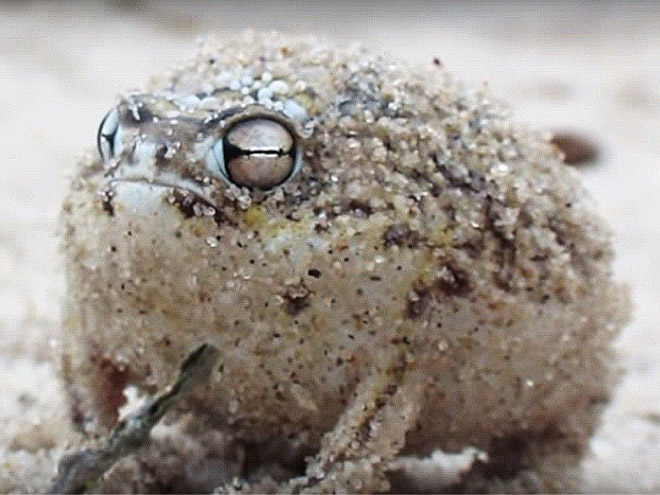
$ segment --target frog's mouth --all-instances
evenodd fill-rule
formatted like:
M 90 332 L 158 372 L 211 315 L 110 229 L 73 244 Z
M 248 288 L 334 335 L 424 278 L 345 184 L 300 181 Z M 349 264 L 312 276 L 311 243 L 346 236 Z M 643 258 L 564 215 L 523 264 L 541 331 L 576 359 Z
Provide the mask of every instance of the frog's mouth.
M 154 178 L 138 177 L 140 176 L 114 178 L 110 177 L 105 181 L 101 189 L 104 205 L 104 209 L 113 211 L 118 207 L 128 210 L 135 214 L 157 214 L 166 208 L 175 205 L 182 209 L 197 209 L 212 216 L 216 208 L 216 203 L 207 187 L 202 186 L 195 182 L 172 173 L 163 173 Z

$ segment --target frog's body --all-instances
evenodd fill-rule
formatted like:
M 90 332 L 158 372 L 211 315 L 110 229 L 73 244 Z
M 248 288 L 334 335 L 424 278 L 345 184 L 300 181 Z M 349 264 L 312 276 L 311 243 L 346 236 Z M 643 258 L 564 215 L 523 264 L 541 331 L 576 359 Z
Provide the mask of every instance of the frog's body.
M 609 344 L 625 317 L 625 299 L 610 277 L 611 252 L 608 233 L 588 209 L 583 191 L 556 151 L 539 136 L 512 126 L 508 117 L 481 92 L 464 92 L 438 67 L 417 71 L 360 50 L 339 51 L 314 42 L 293 41 L 274 36 L 249 37 L 226 45 L 208 43 L 194 61 L 155 83 L 148 94 L 130 96 L 118 107 L 124 146 L 105 164 L 93 157 L 84 162 L 65 207 L 68 302 L 65 317 L 65 371 L 79 419 L 90 432 L 103 432 L 115 422 L 125 386 L 136 385 L 143 393 L 164 386 L 183 357 L 202 341 L 222 349 L 221 379 L 183 405 L 204 428 L 221 430 L 236 442 L 254 446 L 286 445 L 288 459 L 300 459 L 321 449 L 316 468 L 340 472 L 337 463 L 381 453 L 386 460 L 399 453 L 426 454 L 438 449 L 455 452 L 471 445 L 491 456 L 489 476 L 508 476 L 548 455 L 571 457 L 583 449 L 613 381 Z M 236 116 L 261 111 L 286 123 L 300 151 L 301 168 L 268 193 L 234 186 L 209 165 L 208 152 Z M 354 485 L 364 472 L 314 489 L 378 489 L 387 485 Z M 505 458 L 508 472 L 497 472 L 499 458 Z

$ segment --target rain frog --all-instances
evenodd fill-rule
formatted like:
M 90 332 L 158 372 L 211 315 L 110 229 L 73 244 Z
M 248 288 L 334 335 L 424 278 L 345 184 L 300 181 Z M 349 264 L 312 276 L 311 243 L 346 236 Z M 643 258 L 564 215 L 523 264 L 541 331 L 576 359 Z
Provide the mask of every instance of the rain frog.
M 341 49 L 320 41 L 250 33 L 226 43 L 209 38 L 192 60 L 153 80 L 144 90 L 123 95 L 102 121 L 98 133 L 98 151 L 83 157 L 62 210 L 67 281 L 63 368 L 77 425 L 91 435 L 105 434 L 115 424 L 128 390 L 145 395 L 165 386 L 183 357 L 205 341 L 221 350 L 217 379 L 188 398 L 168 420 L 191 438 L 203 439 L 215 464 L 202 475 L 172 476 L 173 465 L 192 471 L 185 455 L 167 457 L 170 482 L 130 485 L 135 490 L 193 489 L 354 492 L 418 489 L 413 470 L 405 472 L 403 461 L 472 449 L 480 453 L 463 477 L 453 481 L 453 490 L 561 489 L 564 469 L 577 465 L 614 380 L 609 344 L 626 318 L 626 298 L 610 275 L 612 255 L 608 231 L 594 213 L 587 196 L 548 137 L 513 123 L 507 109 L 481 89 L 465 88 L 435 63 L 420 68 L 356 47 Z

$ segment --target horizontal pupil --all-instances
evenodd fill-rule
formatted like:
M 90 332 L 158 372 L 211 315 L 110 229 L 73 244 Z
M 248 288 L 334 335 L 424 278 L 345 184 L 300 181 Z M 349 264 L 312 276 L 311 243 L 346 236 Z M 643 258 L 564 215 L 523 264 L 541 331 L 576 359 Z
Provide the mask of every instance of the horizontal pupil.
M 229 161 L 240 156 L 261 155 L 269 155 L 274 157 L 287 156 L 285 155 L 294 156 L 294 151 L 292 147 L 288 152 L 281 149 L 244 149 L 229 143 L 225 140 L 224 145 L 224 155 L 226 160 Z

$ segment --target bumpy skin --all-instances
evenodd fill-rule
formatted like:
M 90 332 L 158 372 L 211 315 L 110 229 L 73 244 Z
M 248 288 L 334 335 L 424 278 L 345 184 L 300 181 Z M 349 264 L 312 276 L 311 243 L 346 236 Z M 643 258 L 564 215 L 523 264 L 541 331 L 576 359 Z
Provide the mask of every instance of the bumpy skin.
M 320 42 L 250 34 L 224 45 L 209 39 L 194 60 L 155 80 L 144 94 L 125 96 L 119 108 L 127 147 L 106 165 L 94 154 L 83 159 L 63 211 L 68 298 L 64 322 L 64 369 L 77 419 L 89 432 L 102 433 L 115 422 L 125 386 L 135 385 L 144 393 L 165 385 L 184 356 L 202 341 L 222 349 L 221 379 L 182 406 L 202 436 L 211 429 L 252 450 L 286 449 L 280 464 L 289 466 L 322 449 L 308 468 L 306 486 L 280 485 L 281 490 L 387 490 L 386 463 L 398 454 L 425 455 L 439 448 L 452 453 L 470 446 L 487 452 L 491 462 L 480 463 L 464 481 L 464 489 L 502 489 L 501 481 L 524 471 L 533 475 L 535 489 L 563 488 L 551 465 L 570 465 L 583 450 L 614 379 L 609 344 L 626 318 L 626 298 L 611 279 L 609 234 L 590 209 L 585 193 L 546 138 L 512 124 L 509 116 L 483 92 L 464 90 L 439 66 L 416 69 L 360 49 L 338 50 Z M 234 116 L 263 110 L 283 117 L 296 135 L 303 163 L 299 174 L 267 193 L 229 186 L 204 157 Z

